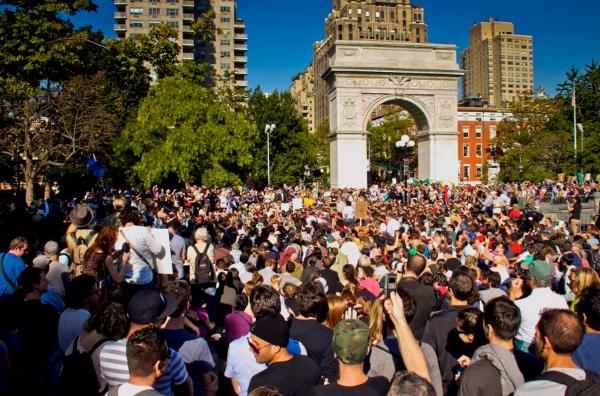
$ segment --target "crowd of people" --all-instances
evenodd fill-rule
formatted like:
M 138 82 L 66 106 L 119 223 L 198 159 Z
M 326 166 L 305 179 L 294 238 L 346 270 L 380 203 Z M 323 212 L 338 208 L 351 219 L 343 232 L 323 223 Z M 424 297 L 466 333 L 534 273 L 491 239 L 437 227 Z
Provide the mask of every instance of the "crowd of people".
M 366 190 L 332 190 L 281 187 L 262 190 L 192 188 L 181 190 L 104 190 L 70 201 L 57 198 L 32 203 L 27 209 L 8 199 L 0 203 L 0 244 L 7 247 L 0 255 L 0 395 L 238 395 L 242 396 L 347 395 L 545 395 L 600 394 L 600 241 L 598 216 L 588 224 L 582 223 L 582 205 L 599 191 L 595 183 L 575 184 L 545 182 L 484 186 L 453 186 L 429 183 L 374 186 Z M 540 213 L 540 200 L 567 201 L 570 221 L 554 221 Z M 173 269 L 160 271 L 156 260 L 170 254 Z M 169 246 L 160 243 L 152 229 L 168 229 Z

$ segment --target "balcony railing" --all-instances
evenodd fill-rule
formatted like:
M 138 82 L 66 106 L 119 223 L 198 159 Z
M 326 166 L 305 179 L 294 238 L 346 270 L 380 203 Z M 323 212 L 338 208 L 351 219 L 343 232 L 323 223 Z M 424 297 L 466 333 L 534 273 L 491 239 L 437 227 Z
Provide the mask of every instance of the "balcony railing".
M 238 56 L 234 57 L 234 59 L 235 62 L 240 62 L 247 63 L 248 59 L 247 57 L 243 56 Z
M 194 3 L 196 2 L 189 0 L 184 0 L 182 4 L 183 4 L 184 7 L 194 7 Z
M 248 69 L 246 68 L 235 68 L 234 71 L 235 74 L 243 75 L 247 75 L 248 73 Z
M 247 34 L 235 34 L 234 37 L 236 39 L 243 40 L 247 40 L 248 38 Z
M 239 44 L 235 44 L 234 49 L 235 50 L 243 51 L 247 51 L 248 50 L 248 46 L 247 45 Z
M 235 83 L 238 86 L 243 87 L 247 87 L 248 85 L 248 81 L 246 80 L 236 80 Z
M 183 46 L 194 46 L 194 40 L 192 39 L 184 39 L 183 42 Z
M 123 19 L 127 18 L 127 13 L 125 12 L 115 12 L 114 14 L 114 18 L 117 19 Z
M 114 26 L 114 30 L 117 31 L 126 31 L 127 29 L 126 24 L 115 24 Z
M 117 5 L 127 5 L 127 0 L 114 0 L 114 4 Z
M 192 13 L 184 13 L 183 15 L 183 19 L 186 20 L 194 20 L 194 14 Z

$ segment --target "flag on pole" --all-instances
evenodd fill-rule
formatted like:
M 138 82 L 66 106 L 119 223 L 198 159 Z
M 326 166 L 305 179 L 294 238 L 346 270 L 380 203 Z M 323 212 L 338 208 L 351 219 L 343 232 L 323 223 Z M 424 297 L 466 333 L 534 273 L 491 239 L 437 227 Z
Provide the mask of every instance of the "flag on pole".
M 571 103 L 573 107 L 576 107 L 576 90 L 573 86 L 572 100 Z
M 96 159 L 95 154 L 93 157 L 88 160 L 86 164 L 86 168 L 90 169 L 96 178 L 100 178 L 106 173 L 106 169 L 102 167 L 101 166 Z

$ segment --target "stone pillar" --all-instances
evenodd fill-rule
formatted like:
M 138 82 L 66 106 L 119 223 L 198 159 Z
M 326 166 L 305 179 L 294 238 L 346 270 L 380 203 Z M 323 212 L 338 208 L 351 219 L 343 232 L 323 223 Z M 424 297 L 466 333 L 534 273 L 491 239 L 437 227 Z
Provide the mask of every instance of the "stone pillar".
M 433 181 L 440 181 L 457 183 L 459 178 L 458 159 L 458 138 L 456 133 L 452 135 L 444 133 L 440 134 L 430 133 L 419 136 L 418 153 L 418 175 L 420 179 L 429 179 Z
M 368 165 L 367 154 L 367 133 L 345 132 L 338 132 L 330 137 L 330 165 L 331 187 L 336 188 L 367 188 L 367 169 Z

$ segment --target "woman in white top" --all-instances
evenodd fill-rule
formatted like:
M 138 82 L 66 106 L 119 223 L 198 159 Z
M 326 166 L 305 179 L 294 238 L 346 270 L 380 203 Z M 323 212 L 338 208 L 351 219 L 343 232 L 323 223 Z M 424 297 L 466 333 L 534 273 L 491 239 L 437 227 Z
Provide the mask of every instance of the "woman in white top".
M 163 247 L 155 237 L 151 234 L 151 227 L 145 227 L 137 225 L 140 221 L 140 217 L 138 213 L 135 209 L 129 208 L 122 212 L 120 218 L 123 225 L 120 229 L 116 245 L 119 250 L 125 242 L 130 248 L 129 268 L 125 271 L 125 281 L 122 285 L 125 303 L 138 291 L 153 286 L 154 274 L 154 258 L 163 252 Z

